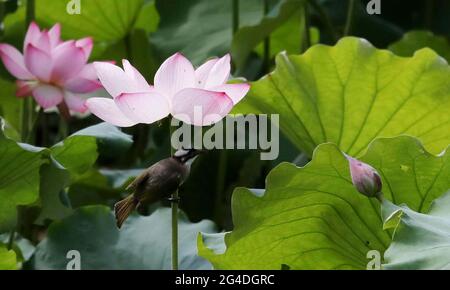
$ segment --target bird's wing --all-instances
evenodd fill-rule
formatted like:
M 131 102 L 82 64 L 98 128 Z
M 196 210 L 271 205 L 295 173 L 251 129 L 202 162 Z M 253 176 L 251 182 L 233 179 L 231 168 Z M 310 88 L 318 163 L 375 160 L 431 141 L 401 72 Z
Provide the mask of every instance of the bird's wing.
M 144 183 L 149 177 L 148 171 L 146 170 L 144 170 L 133 182 L 128 185 L 126 189 L 127 191 L 131 191 L 133 192 L 137 190 L 138 185 Z
M 145 170 L 131 183 L 130 183 L 126 189 L 127 191 L 131 191 L 135 192 L 137 191 L 139 186 L 142 185 L 147 184 L 145 183 L 150 184 L 157 180 L 163 172 L 163 171 L 158 168 L 162 166 L 158 163 L 156 163 L 149 168 Z

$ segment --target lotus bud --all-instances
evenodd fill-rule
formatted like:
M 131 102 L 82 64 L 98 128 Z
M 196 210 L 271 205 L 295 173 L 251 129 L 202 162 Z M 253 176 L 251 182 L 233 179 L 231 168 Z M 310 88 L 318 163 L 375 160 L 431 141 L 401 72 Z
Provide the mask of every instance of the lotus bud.
M 346 157 L 349 161 L 351 176 L 353 184 L 359 192 L 369 197 L 377 197 L 381 192 L 382 188 L 382 184 L 381 179 L 377 171 L 371 166 L 351 157 Z

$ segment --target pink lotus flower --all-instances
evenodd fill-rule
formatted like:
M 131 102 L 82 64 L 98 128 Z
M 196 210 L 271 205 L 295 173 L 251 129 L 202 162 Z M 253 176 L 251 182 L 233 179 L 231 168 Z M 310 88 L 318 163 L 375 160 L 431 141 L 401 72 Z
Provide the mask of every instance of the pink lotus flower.
M 94 63 L 99 79 L 112 98 L 92 98 L 86 101 L 87 106 L 92 113 L 105 121 L 121 127 L 128 127 L 140 123 L 151 124 L 171 114 L 176 118 L 188 124 L 199 126 L 209 125 L 218 122 L 231 111 L 232 107 L 238 103 L 247 93 L 250 88 L 249 84 L 226 84 L 230 75 L 230 56 L 226 55 L 220 59 L 216 58 L 208 61 L 195 70 L 189 60 L 178 52 L 165 61 L 156 73 L 154 80 L 154 86 L 149 85 L 142 75 L 126 60 L 123 61 L 123 69 L 109 63 Z
M 381 192 L 382 188 L 382 182 L 380 177 L 377 171 L 371 166 L 351 157 L 347 157 L 350 167 L 352 182 L 358 191 L 363 194 L 369 197 L 374 197 Z
M 85 38 L 77 41 L 73 40 L 64 42 L 60 39 L 61 27 L 58 23 L 50 29 L 41 31 L 37 24 L 33 22 L 30 25 L 25 38 L 23 50 L 23 55 L 14 47 L 8 44 L 0 44 L 0 56 L 7 70 L 18 79 L 16 96 L 25 97 L 32 95 L 40 106 L 46 109 L 65 104 L 70 110 L 81 113 L 86 112 L 85 99 L 79 95 L 89 93 L 102 87 L 97 77 L 93 64 L 86 64 L 93 47 L 93 42 L 91 38 Z

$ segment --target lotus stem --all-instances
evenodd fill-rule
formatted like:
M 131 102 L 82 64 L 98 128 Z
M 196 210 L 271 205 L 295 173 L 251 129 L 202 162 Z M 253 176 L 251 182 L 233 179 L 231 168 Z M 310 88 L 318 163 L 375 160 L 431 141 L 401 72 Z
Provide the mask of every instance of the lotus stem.
M 215 202 L 216 220 L 223 218 L 222 212 L 220 210 L 224 198 L 225 186 L 225 182 L 227 170 L 227 151 L 224 149 L 219 152 L 218 169 L 217 173 L 216 188 L 216 198 Z
M 26 27 L 27 29 L 31 22 L 35 20 L 35 0 L 27 0 L 26 7 Z
M 379 204 L 383 204 L 384 199 L 384 195 L 381 191 L 375 195 L 376 199 L 381 203 Z
M 335 30 L 332 22 L 330 17 L 320 4 L 317 3 L 316 0 L 309 0 L 308 3 L 315 9 L 322 21 L 324 25 L 327 29 L 335 42 L 336 41 L 338 40 L 338 36 Z
M 32 118 L 34 103 L 32 98 L 25 98 L 23 101 L 21 113 L 21 138 L 22 142 L 27 142 L 30 137 L 31 132 L 30 132 L 33 125 L 33 116 Z M 26 0 L 26 25 L 25 29 L 27 29 L 30 24 L 35 18 L 35 0 Z M 10 234 L 8 244 L 8 249 L 11 250 L 14 242 L 15 234 L 15 229 L 13 229 Z
M 428 0 L 430 1 L 426 1 L 425 13 L 424 26 L 426 29 L 431 30 L 433 25 L 433 18 L 435 2 L 432 0 Z
M 0 1 L 0 19 L 2 20 L 1 22 L 2 24 L 5 13 L 6 8 L 5 5 L 6 7 L 6 2 Z M 3 32 L 3 28 L 1 28 L 0 31 L 0 36 L 2 36 Z
M 24 98 L 23 102 L 21 114 L 21 139 L 24 143 L 28 140 L 32 124 L 33 102 L 32 98 Z M 26 0 L 26 30 L 35 17 L 35 0 Z
M 178 261 L 179 263 L 178 254 L 179 247 L 178 244 L 178 221 L 179 199 L 179 194 L 177 189 L 171 196 L 170 200 L 171 202 L 171 216 L 172 238 L 171 256 L 172 260 L 172 270 L 178 270 L 179 268 Z M 172 126 L 172 122 L 170 120 L 169 125 L 169 132 L 170 130 L 169 139 L 169 144 L 171 151 L 171 155 L 175 154 L 175 150 L 172 146 L 171 141 L 172 134 L 174 129 Z
M 344 32 L 344 36 L 347 36 L 351 34 L 352 32 L 352 26 L 354 21 L 355 9 L 356 1 L 354 0 L 349 0 L 348 3 L 347 18 Z
M 268 73 L 270 69 L 270 35 L 264 39 L 263 50 L 263 63 L 264 73 Z M 269 2 L 268 0 L 264 0 L 264 15 L 267 15 L 269 12 Z
M 304 46 L 303 52 L 304 51 L 306 51 L 310 46 L 311 48 L 311 40 L 310 29 L 310 25 L 309 8 L 307 3 L 305 3 L 303 9 L 303 13 L 304 17 L 303 22 L 304 20 L 304 29 L 303 42 L 300 47 Z
M 232 26 L 233 24 L 232 29 L 233 37 L 239 28 L 239 0 L 232 0 Z
M 172 270 L 178 270 L 178 238 L 178 205 L 179 199 L 178 190 L 176 190 L 172 195 L 171 199 L 172 221 Z

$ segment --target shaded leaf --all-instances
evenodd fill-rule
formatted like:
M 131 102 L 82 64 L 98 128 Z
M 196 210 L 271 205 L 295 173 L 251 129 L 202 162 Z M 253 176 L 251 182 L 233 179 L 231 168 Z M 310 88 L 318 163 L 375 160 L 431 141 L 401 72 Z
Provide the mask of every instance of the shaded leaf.
M 36 269 L 65 269 L 67 264 L 66 253 L 71 250 L 78 250 L 81 255 L 81 269 L 170 269 L 171 258 L 170 249 L 171 230 L 170 223 L 171 211 L 167 208 L 161 208 L 148 217 L 133 216 L 129 218 L 120 232 L 116 227 L 114 218 L 109 208 L 101 206 L 82 207 L 75 211 L 73 215 L 59 222 L 55 222 L 50 226 L 47 238 L 38 245 L 31 265 Z M 196 224 L 190 223 L 184 215 L 180 214 L 179 228 L 180 250 L 179 254 L 180 260 L 180 269 L 210 269 L 208 262 L 197 256 L 196 241 L 197 233 L 201 231 L 212 232 L 216 230 L 212 222 L 205 220 Z
M 15 97 L 16 87 L 14 83 L 6 80 L 0 79 L 0 115 L 14 130 L 18 132 L 21 128 L 21 120 L 20 116 L 21 116 L 20 112 L 23 101 Z
M 47 162 L 48 152 L 44 149 L 35 148 L 24 144 L 19 144 L 5 137 L 3 131 L 0 129 L 0 233 L 7 231 L 15 226 L 17 218 L 17 211 L 16 207 L 19 205 L 27 205 L 33 203 L 38 199 L 39 191 L 40 177 L 39 173 L 41 165 Z
M 65 194 L 64 190 L 70 183 L 70 173 L 61 165 L 56 161 L 52 159 L 51 163 L 43 165 L 40 172 L 40 203 L 41 211 L 35 223 L 39 224 L 43 224 L 47 219 L 52 220 L 57 220 L 67 216 L 72 212 L 68 204 L 63 204 L 63 194 Z
M 283 0 L 276 5 L 257 25 L 241 27 L 234 36 L 231 47 L 231 51 L 234 61 L 238 67 L 244 65 L 247 58 L 254 48 L 273 32 L 288 21 L 294 14 L 298 19 L 298 28 L 300 25 L 302 15 L 297 12 L 302 11 L 304 0 Z M 298 41 L 299 45 L 301 42 L 299 39 Z M 302 34 L 299 31 L 298 35 Z M 290 32 L 294 33 L 295 30 Z M 296 41 L 296 37 L 294 41 Z
M 395 215 L 393 216 L 399 220 L 396 225 L 392 243 L 385 253 L 385 260 L 384 269 L 398 269 L 431 270 L 450 269 L 450 194 L 448 193 L 434 201 L 429 214 L 423 214 L 413 211 L 407 205 L 397 206 L 386 200 L 383 204 L 384 216 L 391 217 L 394 212 L 402 212 L 401 216 Z M 390 223 L 391 219 L 387 218 L 384 223 Z
M 166 57 L 179 51 L 184 53 L 195 65 L 199 65 L 209 57 L 224 55 L 230 49 L 233 32 L 232 31 L 232 1 L 172 0 L 156 0 L 156 6 L 160 16 L 160 22 L 158 30 L 151 37 L 151 41 Z M 263 15 L 263 2 L 259 0 L 247 0 L 245 1 L 239 1 L 240 7 L 240 17 L 239 21 L 241 26 L 256 24 L 260 20 Z
M 389 49 L 398 55 L 408 57 L 413 56 L 415 52 L 423 48 L 430 48 L 443 57 L 448 61 L 450 61 L 450 43 L 445 37 L 441 36 L 435 35 L 431 32 L 427 31 L 412 31 L 403 35 L 403 37 L 398 41 L 389 46 Z
M 100 150 L 106 149 L 106 153 L 113 154 L 112 150 L 118 150 L 114 153 L 121 153 L 130 146 L 132 141 L 130 136 L 123 133 L 117 128 L 106 123 L 102 123 L 82 130 L 75 133 L 64 140 L 50 148 L 52 159 L 50 164 L 42 168 L 41 173 L 41 182 L 40 193 L 42 210 L 39 217 L 36 222 L 41 223 L 48 219 L 53 220 L 57 220 L 63 218 L 71 213 L 67 187 L 74 185 L 79 180 L 84 180 L 89 174 L 90 170 L 94 165 L 98 157 L 98 145 Z M 96 180 L 95 183 L 96 188 L 100 187 L 102 183 Z M 76 200 L 80 197 L 76 196 Z

